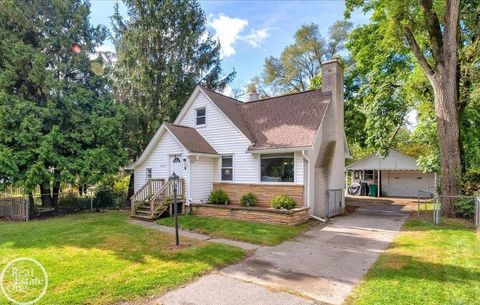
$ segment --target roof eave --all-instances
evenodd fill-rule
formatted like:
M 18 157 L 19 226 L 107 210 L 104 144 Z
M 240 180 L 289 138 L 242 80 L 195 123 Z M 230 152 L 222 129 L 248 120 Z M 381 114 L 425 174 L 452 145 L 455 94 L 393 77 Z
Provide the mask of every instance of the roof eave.
M 250 148 L 246 151 L 253 154 L 260 154 L 273 153 L 290 152 L 303 151 L 307 150 L 311 150 L 313 148 L 310 146 L 296 146 L 294 147 L 286 147 L 270 148 L 252 149 Z

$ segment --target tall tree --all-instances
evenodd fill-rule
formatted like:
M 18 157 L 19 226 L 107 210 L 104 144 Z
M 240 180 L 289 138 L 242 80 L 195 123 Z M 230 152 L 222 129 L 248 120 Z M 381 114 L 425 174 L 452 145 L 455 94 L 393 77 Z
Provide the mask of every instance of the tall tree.
M 129 110 L 124 127 L 124 136 L 128 144 L 130 158 L 136 158 L 144 148 L 163 121 L 173 121 L 193 90 L 198 83 L 213 89 L 222 90 L 233 78 L 235 73 L 233 72 L 222 78 L 222 71 L 220 65 L 220 46 L 206 30 L 206 18 L 198 2 L 193 0 L 152 0 L 146 1 L 124 0 L 129 15 L 126 19 L 122 17 L 116 4 L 114 17 L 112 17 L 114 37 L 118 60 L 115 66 L 115 85 L 118 99 L 128 105 Z
M 42 201 L 46 204 L 56 206 L 58 192 L 62 183 L 74 183 L 79 180 L 83 183 L 94 183 L 104 174 L 117 171 L 124 161 L 119 134 L 121 112 L 112 99 L 108 80 L 104 74 L 101 57 L 94 62 L 89 59 L 96 46 L 102 43 L 106 33 L 104 27 L 93 27 L 89 22 L 89 3 L 81 0 L 51 1 L 47 0 L 31 1 L 1 0 L 0 21 L 0 175 L 3 180 L 22 186 L 28 192 L 39 186 L 43 194 Z
M 319 86 L 320 82 L 321 63 L 324 61 L 340 55 L 343 50 L 347 35 L 352 26 L 350 22 L 344 21 L 336 21 L 329 29 L 329 36 L 327 41 L 321 36 L 319 26 L 316 24 L 305 25 L 296 30 L 294 43 L 286 47 L 282 52 L 279 58 L 271 56 L 265 59 L 262 81 L 267 86 L 275 93 L 285 94 L 283 93 L 304 91 L 314 86 Z M 260 87 L 257 80 L 257 87 Z
M 442 193 L 446 195 L 456 195 L 460 193 L 461 157 L 459 106 L 458 94 L 459 90 L 458 65 L 458 50 L 460 5 L 460 0 L 450 0 L 433 2 L 432 0 L 376 0 L 372 1 L 354 0 L 347 0 L 347 16 L 354 9 L 360 7 L 367 11 L 373 10 L 372 23 L 377 24 L 383 28 L 384 39 L 388 40 L 399 48 L 407 48 L 421 67 L 433 88 L 434 96 L 441 167 L 441 177 L 440 181 Z M 442 213 L 449 215 L 453 212 L 452 204 L 444 204 Z

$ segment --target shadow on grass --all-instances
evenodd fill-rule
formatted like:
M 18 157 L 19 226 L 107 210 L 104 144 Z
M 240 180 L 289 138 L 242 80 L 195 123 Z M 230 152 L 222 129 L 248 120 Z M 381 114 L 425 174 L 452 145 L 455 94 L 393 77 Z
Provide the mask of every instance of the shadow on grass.
M 480 272 L 474 268 L 470 268 L 458 265 L 444 264 L 429 262 L 409 255 L 387 254 L 380 258 L 377 262 L 375 267 L 368 273 L 367 280 L 383 279 L 395 281 L 400 281 L 410 279 L 417 279 L 421 281 L 434 281 L 442 284 L 455 283 L 469 283 L 473 281 L 480 281 Z M 428 253 L 425 258 L 428 259 Z

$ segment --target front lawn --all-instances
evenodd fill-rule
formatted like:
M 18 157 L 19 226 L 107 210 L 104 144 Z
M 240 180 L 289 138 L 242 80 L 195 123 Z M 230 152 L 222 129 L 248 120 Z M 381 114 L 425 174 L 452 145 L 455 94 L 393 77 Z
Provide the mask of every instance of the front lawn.
M 180 228 L 209 235 L 213 237 L 230 239 L 248 242 L 261 245 L 275 245 L 292 238 L 311 227 L 308 223 L 294 226 L 282 225 L 262 224 L 236 220 L 212 218 L 213 217 L 203 217 L 191 215 L 179 216 Z M 174 217 L 168 217 L 157 221 L 158 224 L 170 226 L 174 226 Z
M 369 272 L 364 280 L 353 292 L 346 304 L 353 305 L 393 304 L 400 305 L 445 305 L 449 304 L 468 305 L 480 304 L 480 238 L 478 234 L 460 221 L 454 220 L 444 220 L 444 224 L 437 227 L 417 219 L 410 219 L 405 224 L 403 230 L 392 245 L 377 261 Z
M 22 223 L 12 223 L 0 222 L 0 272 L 9 261 L 19 257 L 28 257 L 36 259 L 44 266 L 49 276 L 49 286 L 47 292 L 38 304 L 111 304 L 127 300 L 136 300 L 161 293 L 169 289 L 187 282 L 200 275 L 217 267 L 235 262 L 245 255 L 244 250 L 224 245 L 182 239 L 182 248 L 176 249 L 173 236 L 154 231 L 127 223 L 128 216 L 125 212 L 111 211 L 106 213 L 81 214 L 60 218 Z M 4 296 L 0 292 L 0 304 L 10 304 Z

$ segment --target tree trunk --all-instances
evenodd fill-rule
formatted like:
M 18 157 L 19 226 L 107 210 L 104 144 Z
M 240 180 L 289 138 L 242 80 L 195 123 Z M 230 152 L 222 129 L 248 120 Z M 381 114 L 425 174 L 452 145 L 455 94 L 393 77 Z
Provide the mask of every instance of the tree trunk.
M 442 195 L 449 196 L 460 195 L 461 159 L 460 138 L 459 131 L 460 127 L 457 109 L 457 90 L 456 67 L 440 66 L 435 74 L 431 78 L 431 80 L 435 95 L 435 109 L 437 124 L 437 133 L 439 142 L 440 158 L 440 182 Z M 451 198 L 445 197 L 442 201 L 441 211 L 443 216 L 454 216 L 454 205 L 455 201 Z
M 58 212 L 58 201 L 60 189 L 60 184 L 57 179 L 55 179 L 53 185 L 53 187 L 52 192 L 53 190 L 52 199 L 52 207 L 54 207 L 56 212 L 57 210 Z
M 52 206 L 51 199 L 51 193 L 50 186 L 48 185 L 40 185 L 40 191 L 41 195 L 42 207 L 50 207 Z

